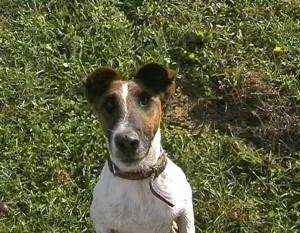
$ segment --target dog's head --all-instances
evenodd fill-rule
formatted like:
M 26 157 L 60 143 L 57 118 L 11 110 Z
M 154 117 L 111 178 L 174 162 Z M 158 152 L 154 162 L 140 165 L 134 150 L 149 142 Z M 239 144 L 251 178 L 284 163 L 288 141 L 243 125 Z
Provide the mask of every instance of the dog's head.
M 161 118 L 166 106 L 168 100 L 175 90 L 175 71 L 165 68 L 160 65 L 154 63 L 150 63 L 140 68 L 133 81 L 123 81 L 121 75 L 116 71 L 110 68 L 104 67 L 98 68 L 89 75 L 85 83 L 87 100 L 91 103 L 99 118 L 107 139 L 111 158 L 117 165 L 134 166 L 143 160 L 152 153 L 159 148 L 151 148 L 155 146 L 160 146 L 160 133 L 159 131 Z

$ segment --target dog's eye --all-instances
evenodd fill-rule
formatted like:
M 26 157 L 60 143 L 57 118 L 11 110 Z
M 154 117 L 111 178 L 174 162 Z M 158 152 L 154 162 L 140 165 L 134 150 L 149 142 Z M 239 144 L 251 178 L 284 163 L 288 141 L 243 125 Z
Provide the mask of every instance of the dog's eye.
M 117 105 L 116 100 L 113 98 L 108 98 L 103 102 L 102 107 L 103 107 L 105 111 L 109 112 L 113 112 L 116 109 Z
M 150 95 L 146 93 L 143 93 L 139 96 L 138 101 L 139 105 L 142 107 L 146 107 L 150 104 L 151 100 L 151 96 Z

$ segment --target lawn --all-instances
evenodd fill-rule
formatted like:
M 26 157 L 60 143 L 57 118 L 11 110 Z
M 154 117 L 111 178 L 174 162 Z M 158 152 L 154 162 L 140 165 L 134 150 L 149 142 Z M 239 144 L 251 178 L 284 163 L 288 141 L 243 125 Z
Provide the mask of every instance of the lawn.
M 162 127 L 163 145 L 172 159 L 184 169 L 193 188 L 195 216 L 197 232 L 295 233 L 300 231 L 300 0 L 219 0 L 163 1 L 69 0 L 0 0 L 0 202 L 5 203 L 8 209 L 0 208 L 0 233 L 51 232 L 92 232 L 89 216 L 91 193 L 107 154 L 104 137 L 98 122 L 82 93 L 82 80 L 97 66 L 111 66 L 117 68 L 128 79 L 132 78 L 137 68 L 146 63 L 154 61 L 177 70 L 178 74 L 178 88 L 166 114 Z

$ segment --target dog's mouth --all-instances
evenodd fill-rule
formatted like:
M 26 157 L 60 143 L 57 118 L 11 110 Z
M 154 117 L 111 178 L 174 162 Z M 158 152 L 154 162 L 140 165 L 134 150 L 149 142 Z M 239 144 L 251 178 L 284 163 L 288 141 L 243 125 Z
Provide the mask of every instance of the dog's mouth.
M 138 163 L 142 161 L 148 154 L 149 149 L 145 149 L 141 148 L 135 152 L 128 153 L 120 151 L 117 152 L 116 157 L 119 161 L 127 165 L 133 165 Z
M 126 158 L 120 159 L 121 162 L 127 165 L 133 165 L 138 163 L 145 157 L 137 157 L 133 158 Z

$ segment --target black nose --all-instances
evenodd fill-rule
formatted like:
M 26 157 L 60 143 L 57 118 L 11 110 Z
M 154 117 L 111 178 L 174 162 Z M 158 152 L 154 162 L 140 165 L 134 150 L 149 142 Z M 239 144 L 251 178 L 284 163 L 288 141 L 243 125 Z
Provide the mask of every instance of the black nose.
M 124 133 L 120 133 L 115 136 L 115 143 L 118 149 L 123 152 L 128 153 L 132 153 L 136 151 L 139 145 L 139 140 L 138 135 L 134 132 L 126 132 Z

